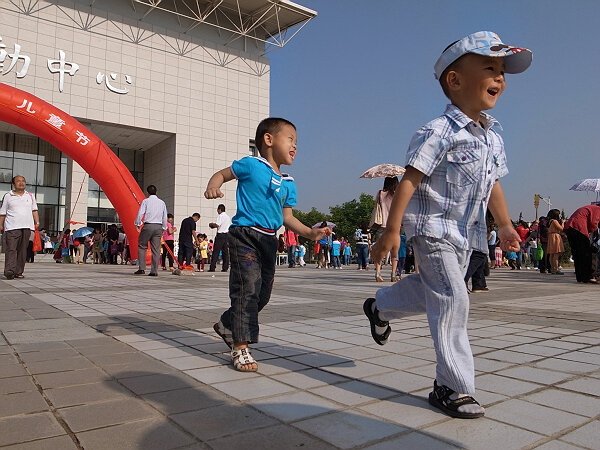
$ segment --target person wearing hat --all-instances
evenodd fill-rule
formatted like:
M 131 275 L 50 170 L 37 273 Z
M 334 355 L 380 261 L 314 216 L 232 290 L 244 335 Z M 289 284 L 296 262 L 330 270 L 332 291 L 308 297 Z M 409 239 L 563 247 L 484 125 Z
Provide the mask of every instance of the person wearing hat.
M 475 391 L 473 358 L 467 334 L 469 299 L 464 279 L 472 249 L 487 252 L 486 212 L 488 205 L 499 228 L 500 246 L 506 251 L 518 251 L 520 238 L 512 226 L 499 178 L 508 173 L 503 142 L 495 127 L 498 123 L 493 117 L 483 112 L 493 108 L 505 88 L 505 73 L 521 73 L 530 65 L 532 58 L 531 50 L 505 45 L 495 33 L 481 30 L 453 43 L 444 50 L 434 66 L 435 76 L 450 102 L 443 115 L 425 125 L 413 137 L 406 156 L 406 171 L 395 191 L 385 230 L 373 250 L 373 260 L 381 260 L 391 248 L 399 248 L 400 228 L 404 227 L 419 267 L 419 273 L 404 278 L 393 285 L 378 290 L 376 296 L 365 301 L 363 309 L 370 322 L 372 338 L 380 345 L 387 344 L 391 331 L 389 320 L 426 312 L 437 357 L 436 375 L 429 402 L 450 416 L 461 418 L 483 417 L 485 411 L 472 396 Z

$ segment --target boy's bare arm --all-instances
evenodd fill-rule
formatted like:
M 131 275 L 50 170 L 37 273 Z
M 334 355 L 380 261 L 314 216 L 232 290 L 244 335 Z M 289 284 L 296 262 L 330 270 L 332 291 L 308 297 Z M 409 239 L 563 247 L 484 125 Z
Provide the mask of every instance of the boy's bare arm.
M 208 183 L 206 190 L 204 194 L 205 198 L 210 199 L 222 198 L 225 195 L 221 192 L 220 188 L 224 183 L 233 180 L 235 177 L 230 166 L 215 173 L 211 178 Z
M 403 215 L 408 204 L 417 187 L 423 178 L 424 174 L 411 166 L 408 166 L 395 191 L 384 233 L 377 241 L 372 252 L 373 260 L 377 261 L 382 259 L 389 251 L 392 247 L 400 245 L 400 232 Z
M 302 236 L 315 241 L 323 238 L 327 234 L 331 233 L 331 229 L 328 227 L 322 228 L 312 229 L 301 223 L 298 219 L 293 216 L 291 207 L 283 207 L 283 213 L 284 225 L 296 233 Z
M 498 237 L 500 241 L 500 247 L 505 251 L 511 251 L 518 252 L 520 249 L 520 237 L 513 227 L 508 211 L 504 194 L 499 181 L 496 181 L 492 189 L 488 205 L 488 207 L 494 217 L 495 221 L 498 225 Z

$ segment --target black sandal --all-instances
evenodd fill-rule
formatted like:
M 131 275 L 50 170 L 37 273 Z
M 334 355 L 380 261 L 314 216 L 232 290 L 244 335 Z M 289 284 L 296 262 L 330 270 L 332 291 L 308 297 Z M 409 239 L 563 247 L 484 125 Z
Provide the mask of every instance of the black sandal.
M 469 419 L 478 418 L 484 416 L 485 412 L 477 413 L 467 413 L 458 411 L 458 408 L 463 405 L 472 404 L 480 405 L 473 397 L 469 396 L 461 397 L 452 401 L 449 397 L 455 392 L 453 390 L 445 386 L 441 386 L 437 385 L 437 381 L 434 381 L 434 389 L 429 395 L 429 403 L 433 406 L 441 410 L 448 415 L 455 418 Z
M 369 298 L 365 300 L 363 306 L 363 310 L 365 314 L 369 320 L 371 329 L 371 333 L 373 338 L 377 344 L 381 345 L 385 345 L 388 341 L 388 339 L 392 331 L 388 321 L 382 321 L 378 318 L 377 314 L 373 312 L 372 304 L 376 301 L 374 298 Z M 377 334 L 375 326 L 380 327 L 388 327 L 383 334 Z

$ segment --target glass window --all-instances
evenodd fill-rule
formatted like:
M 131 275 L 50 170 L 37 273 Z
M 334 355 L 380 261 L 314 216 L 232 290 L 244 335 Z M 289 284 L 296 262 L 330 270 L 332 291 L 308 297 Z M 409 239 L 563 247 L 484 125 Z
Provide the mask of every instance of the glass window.
M 50 186 L 54 186 L 58 187 L 60 183 L 60 171 L 61 165 L 57 163 L 38 161 L 37 182 L 38 185 Z
M 0 196 L 2 196 L 11 190 L 12 187 L 10 183 L 0 183 Z
M 99 207 L 102 208 L 113 208 L 113 207 L 112 203 L 111 203 L 103 192 L 100 192 L 99 201 Z
M 97 208 L 99 203 L 99 199 L 100 195 L 99 191 L 93 190 L 89 190 L 88 193 L 88 208 Z
M 65 205 L 66 199 L 66 189 L 62 188 L 61 187 L 59 194 L 59 204 L 61 205 Z
M 0 133 L 0 156 L 12 158 L 13 157 L 12 144 L 14 139 L 13 134 L 5 133 Z
M 16 134 L 14 140 L 15 138 L 14 150 L 14 157 L 19 158 L 33 160 L 37 160 L 38 144 L 39 138 L 35 136 L 22 135 Z
M 45 141 L 40 139 L 39 144 L 39 155 L 38 160 L 41 161 L 60 163 L 62 154 L 59 150 L 49 143 Z
M 52 204 L 57 205 L 59 201 L 59 189 L 54 187 L 46 187 L 38 186 L 36 192 L 36 202 L 44 204 Z
M 59 207 L 55 205 L 50 205 L 38 204 L 38 210 L 40 221 L 40 228 L 46 228 L 50 232 L 57 230 L 59 227 L 58 223 Z
M 59 186 L 62 188 L 65 188 L 66 186 L 67 166 L 67 164 L 61 162 L 60 177 L 60 182 Z
M 0 168 L 2 168 L 12 170 L 12 161 L 13 161 L 12 157 L 0 156 Z
M 16 159 L 15 157 L 13 164 L 13 176 L 19 175 L 24 176 L 28 185 L 32 184 L 36 184 L 37 163 L 33 161 L 24 159 Z
M 9 186 L 12 181 L 12 169 L 0 169 L 0 183 L 9 183 Z
M 100 189 L 99 185 L 96 183 L 94 179 L 90 177 L 89 179 L 88 186 L 88 191 L 99 191 Z

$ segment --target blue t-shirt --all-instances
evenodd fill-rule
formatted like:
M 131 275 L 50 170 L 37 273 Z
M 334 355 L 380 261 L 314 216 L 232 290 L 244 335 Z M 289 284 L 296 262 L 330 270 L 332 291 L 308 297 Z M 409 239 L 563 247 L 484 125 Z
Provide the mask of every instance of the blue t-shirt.
M 341 244 L 340 242 L 336 240 L 337 241 L 333 241 L 332 246 L 332 256 L 340 256 L 340 252 Z
M 401 242 L 398 253 L 398 258 L 405 258 L 406 256 L 406 242 L 407 238 L 405 234 L 403 234 L 399 237 L 401 237 Z
M 507 252 L 507 259 L 511 260 L 512 259 L 517 259 L 517 253 L 515 252 Z
M 351 252 L 351 247 L 347 244 L 344 248 L 344 255 L 346 256 L 350 256 Z
M 275 232 L 283 225 L 283 207 L 296 207 L 297 193 L 294 179 L 285 174 L 280 175 L 275 172 L 271 166 L 264 158 L 248 156 L 233 162 L 231 169 L 238 182 L 236 197 L 237 201 L 237 213 L 232 219 L 232 226 L 255 226 Z

